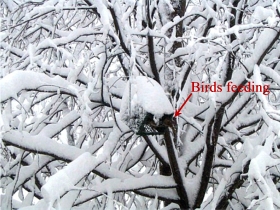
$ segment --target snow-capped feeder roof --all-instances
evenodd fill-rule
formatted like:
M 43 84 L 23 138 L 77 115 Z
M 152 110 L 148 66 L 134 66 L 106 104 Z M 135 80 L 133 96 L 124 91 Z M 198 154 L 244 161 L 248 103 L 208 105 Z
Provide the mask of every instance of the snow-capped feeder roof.
M 138 120 L 142 121 L 147 113 L 153 114 L 154 118 L 159 119 L 165 115 L 169 115 L 173 113 L 174 110 L 163 89 L 156 81 L 150 78 L 143 76 L 138 76 L 134 78 L 130 78 L 130 81 L 127 83 L 122 100 L 121 108 L 120 112 L 122 120 L 134 124 L 138 124 Z

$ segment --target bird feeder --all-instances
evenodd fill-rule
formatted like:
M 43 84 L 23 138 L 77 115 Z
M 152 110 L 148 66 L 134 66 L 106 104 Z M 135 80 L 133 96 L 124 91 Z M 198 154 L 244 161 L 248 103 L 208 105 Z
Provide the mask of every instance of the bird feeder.
M 141 136 L 148 135 L 163 135 L 165 131 L 166 127 L 166 126 L 163 125 L 161 119 L 158 125 L 156 124 L 155 123 L 153 119 L 153 115 L 149 113 L 148 112 L 142 121 L 141 121 L 137 130 L 136 134 Z
M 134 78 L 130 78 L 123 95 L 120 113 L 121 114 L 121 118 L 127 125 L 130 128 L 138 135 L 142 136 L 147 135 L 160 135 L 164 134 L 166 127 L 163 123 L 164 117 L 173 114 L 173 108 L 162 87 L 154 80 L 150 78 L 143 76 L 138 76 Z

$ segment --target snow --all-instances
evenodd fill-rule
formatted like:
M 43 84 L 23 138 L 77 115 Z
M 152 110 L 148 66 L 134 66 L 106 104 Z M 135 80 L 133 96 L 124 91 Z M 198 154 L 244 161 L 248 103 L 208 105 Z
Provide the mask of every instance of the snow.
M 174 110 L 163 89 L 156 81 L 150 78 L 143 76 L 138 76 L 130 79 L 126 87 L 122 101 L 120 114 L 121 112 L 122 119 L 126 119 L 130 117 L 136 116 L 137 112 L 139 112 L 139 107 L 143 109 L 143 111 L 153 114 L 156 118 L 160 118 L 164 115 L 173 114 Z M 131 84 L 131 93 L 129 92 L 130 86 Z M 129 116 L 129 111 L 131 111 L 131 116 Z M 131 101 L 130 99 L 131 96 Z
M 254 47 L 253 61 L 252 59 L 254 65 L 251 64 L 253 63 L 245 63 L 246 66 L 250 66 L 252 69 L 256 63 L 257 64 L 260 65 L 257 63 L 261 56 L 264 51 L 265 53 L 265 50 L 272 42 L 275 38 L 276 37 L 280 38 L 279 37 L 279 33 L 276 33 L 278 32 L 274 30 L 269 28 L 267 28 L 263 30 L 263 31 L 260 35 L 258 39 L 263 41 L 261 42 L 257 42 L 255 48 Z
M 267 99 L 262 93 L 258 92 L 256 93 L 261 101 L 262 101 L 264 109 L 269 113 L 273 113 L 280 114 L 280 112 L 279 110 L 275 110 L 269 103 Z M 254 68 L 254 70 L 252 78 L 255 82 L 256 85 L 263 85 L 261 77 L 260 70 L 259 66 L 255 65 Z M 269 74 L 274 77 L 272 78 L 275 79 L 276 82 L 279 82 L 279 77 L 277 73 L 276 72 L 274 73 Z M 272 72 L 266 69 L 265 72 L 267 73 L 269 73 Z
M 169 22 L 169 16 L 173 11 L 174 13 L 174 10 L 169 0 L 160 0 L 158 3 L 158 10 L 159 10 L 162 23 L 165 24 L 168 22 Z
M 271 161 L 269 160 L 271 159 L 269 155 L 261 151 L 256 157 L 251 160 L 248 174 L 250 182 L 252 183 L 255 180 L 259 181 L 264 182 L 263 176 L 265 176 L 266 172 L 267 160 Z
M 55 210 L 55 208 L 49 207 L 49 206 L 44 200 L 40 200 L 36 205 L 32 206 L 28 206 L 20 208 L 18 209 L 21 210 L 44 210 L 42 209 L 47 210 Z
M 271 207 L 267 209 L 273 209 L 273 201 L 272 196 L 279 199 L 279 192 L 275 195 L 267 184 L 267 180 L 271 179 L 269 176 L 270 171 L 269 168 L 275 165 L 280 164 L 280 160 L 271 158 L 268 154 L 262 151 L 256 156 L 256 157 L 251 160 L 249 170 L 247 174 L 250 184 L 247 188 L 251 187 L 254 182 L 258 182 L 258 184 L 260 187 L 261 193 L 259 193 L 260 198 L 259 199 L 259 200 L 263 199 L 260 197 L 263 196 L 263 192 L 264 193 L 267 200 L 263 203 L 260 204 L 263 206 L 269 206 Z M 254 204 L 254 201 L 252 201 L 251 206 L 255 205 Z
M 108 187 L 109 185 L 112 191 L 125 191 L 131 189 L 135 189 L 156 188 L 160 185 L 162 189 L 162 187 L 167 188 L 174 187 L 176 184 L 174 180 L 169 176 L 156 175 L 152 176 L 148 175 L 142 175 L 144 176 L 138 178 L 131 176 L 127 178 L 124 180 L 116 178 L 112 179 L 104 180 L 104 181 L 100 183 L 96 183 L 90 190 L 92 190 L 92 192 L 82 192 L 80 197 L 81 201 L 84 200 L 97 196 L 103 193 L 107 193 Z M 177 196 L 178 195 L 174 194 L 169 196 L 173 197 L 172 198 L 176 199 Z
M 143 8 L 142 1 L 137 1 L 137 6 L 136 21 L 137 28 L 140 32 L 142 28 L 143 14 Z
M 252 17 L 253 21 L 258 22 L 260 22 L 268 19 L 269 18 L 274 17 L 274 13 L 272 9 L 268 9 L 263 7 L 264 6 L 257 6 L 254 11 L 252 15 Z
M 53 158 L 43 155 L 38 155 L 30 165 L 22 167 L 21 172 L 18 177 L 18 180 L 15 186 L 15 188 L 17 188 L 19 187 L 25 182 L 32 178 L 33 174 L 46 164 L 52 161 L 53 159 Z
M 61 195 L 70 190 L 76 189 L 75 185 L 85 174 L 89 173 L 92 169 L 92 164 L 96 161 L 93 161 L 93 157 L 90 153 L 86 152 L 81 155 L 69 164 L 62 170 L 58 171 L 55 175 L 51 176 L 47 182 L 42 188 L 41 190 L 44 198 L 47 203 L 49 203 L 49 206 L 52 206 L 55 201 L 60 198 Z
M 1 98 L 1 102 L 5 101 L 10 98 L 17 98 L 17 95 L 20 91 L 25 90 L 34 90 L 36 89 L 44 91 L 50 90 L 51 91 L 57 91 L 57 88 L 62 87 L 66 87 L 70 85 L 78 90 L 80 89 L 80 88 L 66 81 L 59 76 L 56 76 L 52 78 L 46 75 L 46 74 L 30 71 L 14 71 L 3 78 L 0 82 Z M 64 90 L 71 94 L 75 94 L 73 92 L 68 89 L 63 88 L 63 91 Z
M 1 161 L 3 165 L 4 206 L 25 209 L 99 209 L 103 208 L 154 209 L 163 207 L 162 199 L 171 200 L 171 204 L 163 209 L 181 208 L 175 203 L 179 199 L 173 175 L 167 176 L 160 175 L 159 162 L 170 163 L 162 135 L 149 136 L 149 142 L 131 132 L 132 121 L 141 120 L 149 113 L 154 116 L 154 121 L 161 123 L 160 119 L 166 115 L 172 115 L 175 108 L 180 106 L 189 93 L 192 81 L 212 83 L 224 81 L 230 63 L 233 71 L 232 82 L 237 85 L 249 80 L 261 85 L 268 84 L 271 88 L 271 94 L 253 93 L 228 93 L 224 87 L 222 94 L 195 93 L 183 109 L 181 117 L 176 119 L 177 135 L 171 132 L 171 137 L 177 136 L 179 143 L 174 147 L 184 185 L 188 195 L 189 203 L 193 205 L 203 180 L 202 173 L 205 165 L 206 135 L 220 130 L 214 156 L 212 171 L 208 171 L 212 181 L 207 187 L 201 209 L 216 209 L 221 200 L 229 194 L 229 208 L 238 209 L 242 208 L 263 209 L 280 207 L 279 183 L 274 183 L 273 176 L 279 176 L 279 150 L 280 136 L 279 89 L 280 84 L 279 67 L 279 35 L 277 31 L 279 1 L 260 1 L 256 2 L 215 0 L 211 1 L 189 1 L 184 15 L 177 14 L 181 1 L 161 0 L 155 1 L 89 0 L 80 5 L 80 1 L 74 0 L 63 1 L 57 0 L 12 1 L 4 0 L 3 8 L 7 15 L 3 24 L 3 30 L 0 34 L 1 74 L 0 84 L 2 109 L 1 124 L 2 153 L 6 155 Z M 154 54 L 159 72 L 161 84 L 152 79 L 147 42 L 147 34 L 154 38 Z M 226 104 L 221 128 L 211 127 L 209 123 L 216 120 L 217 108 Z M 152 28 L 145 26 L 147 15 L 152 15 Z M 178 38 L 178 26 L 182 22 L 183 36 Z M 238 183 L 243 184 L 230 195 L 230 189 Z M 174 64 L 178 57 L 183 62 L 181 68 Z M 177 41 L 183 43 L 178 48 L 173 44 Z M 146 12 L 150 2 L 150 14 Z M 113 20 L 112 11 L 117 15 Z M 124 73 L 123 66 L 129 71 Z M 67 138 L 73 143 L 68 145 Z M 189 77 L 184 80 L 187 71 Z M 233 42 L 230 35 L 236 38 Z M 124 200 L 124 204 L 116 203 Z M 29 190 L 28 195 L 23 189 Z
M 68 160 L 72 160 L 83 153 L 84 151 L 75 147 L 57 143 L 55 140 L 49 138 L 44 135 L 37 135 L 33 136 L 26 132 L 25 131 L 21 132 L 13 130 L 10 131 L 3 134 L 3 140 L 8 143 L 12 145 L 20 145 L 21 148 L 28 148 L 28 150 L 35 151 L 39 151 L 44 154 L 47 154 L 51 156 L 60 157 L 61 159 Z
M 51 137 L 55 136 L 56 135 L 68 125 L 72 123 L 77 120 L 80 116 L 76 111 L 71 111 L 64 117 L 58 123 L 50 124 L 44 127 L 40 132 L 40 134 L 45 135 Z
M 111 93 L 120 97 L 122 97 L 126 86 L 126 84 L 123 80 L 118 77 L 112 77 L 106 80 L 106 82 L 108 87 L 108 91 Z
M 268 66 L 262 65 L 260 65 L 260 69 L 261 73 L 262 73 L 271 78 L 273 78 L 274 82 L 277 83 L 278 86 L 280 86 L 280 77 L 279 73 Z

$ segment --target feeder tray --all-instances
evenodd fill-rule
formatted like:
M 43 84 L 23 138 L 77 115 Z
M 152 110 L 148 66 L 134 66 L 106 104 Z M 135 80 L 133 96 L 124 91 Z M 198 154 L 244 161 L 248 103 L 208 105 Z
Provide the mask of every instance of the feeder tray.
M 143 120 L 140 124 L 137 132 L 136 133 L 136 134 L 141 136 L 148 135 L 163 135 L 165 131 L 166 127 L 165 127 L 160 120 L 159 125 L 152 125 L 150 124 L 155 124 L 153 120 L 153 115 L 149 113 L 147 113 Z

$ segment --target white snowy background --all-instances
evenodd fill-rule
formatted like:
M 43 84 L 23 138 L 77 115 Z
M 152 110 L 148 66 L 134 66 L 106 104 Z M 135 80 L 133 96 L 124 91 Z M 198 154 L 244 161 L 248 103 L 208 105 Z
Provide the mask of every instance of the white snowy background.
M 212 209 L 280 209 L 280 19 L 280 0 L 203 0 L 199 1 L 175 0 L 1 0 L 0 64 L 1 118 L 1 209 L 61 209 Z M 174 111 L 179 108 L 191 91 L 191 82 L 217 83 L 224 87 L 221 93 L 195 92 L 178 118 L 173 118 Z M 234 93 L 226 91 L 226 85 L 229 81 L 237 85 L 244 85 L 249 81 L 262 85 L 270 85 L 270 95 L 251 92 Z M 147 123 L 158 135 L 136 135 L 138 127 L 148 114 L 152 116 Z M 157 132 L 158 126 L 165 128 L 164 132 Z

